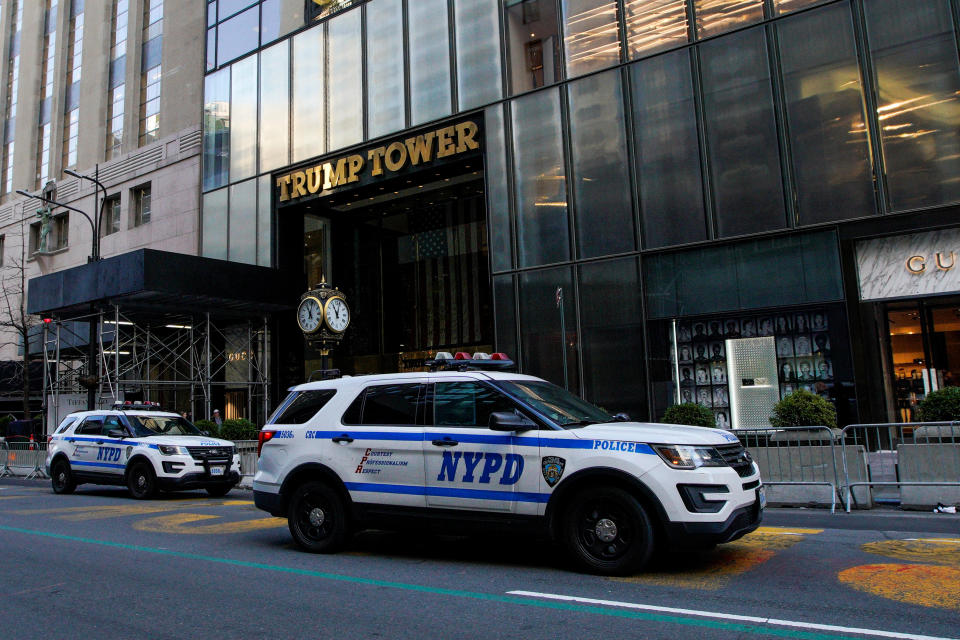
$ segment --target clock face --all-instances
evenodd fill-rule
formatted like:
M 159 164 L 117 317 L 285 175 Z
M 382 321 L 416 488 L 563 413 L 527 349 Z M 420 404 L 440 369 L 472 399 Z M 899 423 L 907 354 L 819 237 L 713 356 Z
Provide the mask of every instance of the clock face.
M 322 317 L 320 301 L 314 297 L 307 297 L 301 301 L 298 309 L 297 318 L 299 326 L 304 333 L 312 333 L 316 331 L 320 328 Z
M 350 321 L 350 312 L 344 300 L 338 297 L 332 297 L 326 303 L 324 313 L 327 326 L 333 331 L 339 333 L 343 332 L 347 327 Z

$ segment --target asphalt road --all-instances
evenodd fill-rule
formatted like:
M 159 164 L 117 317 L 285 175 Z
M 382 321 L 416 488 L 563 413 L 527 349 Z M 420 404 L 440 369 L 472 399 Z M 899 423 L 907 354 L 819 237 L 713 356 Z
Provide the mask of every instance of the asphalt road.
M 574 574 L 565 568 L 555 549 L 542 540 L 483 536 L 465 538 L 372 532 L 359 535 L 346 553 L 329 556 L 309 555 L 293 548 L 285 522 L 254 509 L 250 492 L 235 491 L 223 499 L 209 499 L 202 493 L 175 494 L 146 502 L 132 501 L 122 489 L 83 486 L 72 496 L 53 495 L 47 482 L 1 479 L 0 484 L 0 637 L 5 638 L 406 638 L 553 638 L 825 638 L 960 638 L 960 516 L 924 514 L 835 514 L 796 510 L 768 510 L 762 530 L 708 554 L 665 554 L 643 574 L 624 580 Z

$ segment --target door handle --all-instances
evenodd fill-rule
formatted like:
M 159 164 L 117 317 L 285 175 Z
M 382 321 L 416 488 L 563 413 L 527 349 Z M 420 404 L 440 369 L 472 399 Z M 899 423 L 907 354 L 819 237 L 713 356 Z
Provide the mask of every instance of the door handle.
M 70 438 L 69 437 L 68 442 L 73 443 L 75 443 L 76 440 L 74 438 Z
M 346 435 L 338 436 L 331 439 L 335 443 L 351 443 L 355 440 L 353 438 Z
M 97 443 L 96 444 L 100 445 L 104 444 L 104 442 L 103 440 L 99 440 L 95 442 Z
M 436 446 L 446 447 L 455 446 L 459 444 L 459 442 L 455 440 L 449 438 L 445 438 L 441 440 L 433 440 L 432 444 Z

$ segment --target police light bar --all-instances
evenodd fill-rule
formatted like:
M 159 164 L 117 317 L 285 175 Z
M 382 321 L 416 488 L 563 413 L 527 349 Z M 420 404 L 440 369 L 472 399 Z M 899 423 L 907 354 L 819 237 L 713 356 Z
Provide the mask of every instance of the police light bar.
M 483 352 L 476 352 L 471 355 L 466 352 L 458 352 L 454 355 L 449 352 L 437 352 L 433 360 L 426 360 L 425 364 L 430 371 L 492 370 L 503 371 L 515 370 L 515 364 L 505 353 L 499 352 L 491 355 Z
M 146 410 L 161 411 L 160 402 L 146 401 L 133 402 L 131 401 L 124 401 L 122 402 L 118 401 L 113 404 L 113 410 Z

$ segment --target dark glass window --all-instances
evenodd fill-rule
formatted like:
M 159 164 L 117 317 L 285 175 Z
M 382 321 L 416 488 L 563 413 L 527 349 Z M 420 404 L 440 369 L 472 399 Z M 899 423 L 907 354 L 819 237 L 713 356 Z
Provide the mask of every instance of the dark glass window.
M 619 71 L 610 71 L 582 79 L 568 85 L 572 158 L 572 177 L 576 207 L 576 223 L 579 256 L 585 258 L 630 251 L 636 248 L 632 203 L 629 189 L 630 175 L 624 160 L 627 156 L 621 76 Z
M 685 44 L 688 40 L 688 26 L 686 0 L 625 0 L 627 43 L 628 51 L 631 59 L 678 45 Z
M 86 418 L 82 424 L 76 429 L 75 434 L 78 435 L 91 435 L 95 434 L 100 435 L 103 423 L 103 416 L 94 416 Z
M 515 288 L 513 275 L 494 276 L 493 281 L 496 329 L 496 351 L 505 352 L 514 360 L 518 360 L 516 319 L 515 296 Z
M 219 6 L 218 14 L 220 20 L 232 15 L 243 9 L 247 8 L 251 5 L 256 3 L 256 0 L 219 0 L 218 4 Z
M 557 82 L 560 78 L 560 47 L 556 3 L 552 0 L 521 0 L 513 3 L 505 9 L 505 25 L 510 63 L 511 93 L 516 94 Z
M 701 49 L 705 120 L 718 230 L 720 236 L 731 236 L 785 227 L 785 218 L 777 133 L 775 120 L 765 35 L 763 29 L 752 29 L 703 44 Z
M 259 8 L 256 6 L 220 24 L 218 28 L 217 49 L 217 60 L 220 65 L 239 57 L 257 48 L 259 43 Z
M 875 212 L 871 166 L 863 98 L 849 7 L 845 5 L 835 5 L 818 11 L 806 13 L 778 23 L 779 42 L 789 125 L 791 153 L 797 192 L 798 214 L 800 225 L 869 215 Z
M 741 27 L 762 20 L 764 0 L 694 0 L 697 30 L 698 37 L 702 38 Z
M 960 77 L 957 64 L 957 46 L 948 0 L 873 0 L 864 5 L 878 93 L 878 115 L 891 209 L 897 210 L 936 205 L 960 199 L 960 95 Z
M 560 386 L 564 386 L 565 380 L 563 365 L 564 353 L 567 361 L 567 388 L 574 391 L 579 389 L 577 362 L 576 302 L 573 290 L 571 267 L 560 267 L 539 271 L 522 273 L 519 277 L 520 323 L 522 334 L 521 339 L 523 347 L 522 371 L 531 372 Z M 556 300 L 556 289 L 562 286 L 564 299 L 564 333 L 561 333 L 561 316 Z
M 620 60 L 620 43 L 618 23 L 619 15 L 617 4 L 606 0 L 561 0 L 564 28 L 564 37 L 567 77 L 580 75 L 617 64 Z
M 490 241 L 490 251 L 493 271 L 502 271 L 512 268 L 511 226 L 507 182 L 506 155 L 503 108 L 500 104 L 485 110 L 484 126 L 486 139 L 485 151 L 485 167 L 487 206 L 491 232 Z
M 416 425 L 418 401 L 424 385 L 418 384 L 396 384 L 368 387 L 364 395 L 363 412 L 360 424 L 365 425 Z
M 560 118 L 559 94 L 555 89 L 527 95 L 513 102 L 513 128 L 516 186 L 518 249 L 518 262 L 521 267 L 540 265 L 568 260 L 570 256 L 568 215 L 566 197 L 566 180 Z
M 698 241 L 707 239 L 707 228 L 704 211 L 701 166 L 689 53 L 685 51 L 676 51 L 631 65 L 635 148 L 645 247 L 651 248 Z
M 579 287 L 581 314 L 581 334 L 584 394 L 586 399 L 610 412 L 626 412 L 635 418 L 641 419 L 646 416 L 642 311 L 639 265 L 636 258 L 586 264 L 579 267 Z
M 102 432 L 103 435 L 109 435 L 110 431 L 115 430 L 125 430 L 125 429 L 118 416 L 107 416 L 104 421 Z
M 475 382 L 451 382 L 447 383 L 436 383 L 433 402 L 434 406 L 434 426 L 480 427 L 488 427 L 491 413 L 498 412 L 512 411 L 517 407 L 511 400 L 495 389 Z
M 309 421 L 336 394 L 336 390 L 328 389 L 298 392 L 295 398 L 286 405 L 282 413 L 273 421 L 277 424 L 303 424 Z

